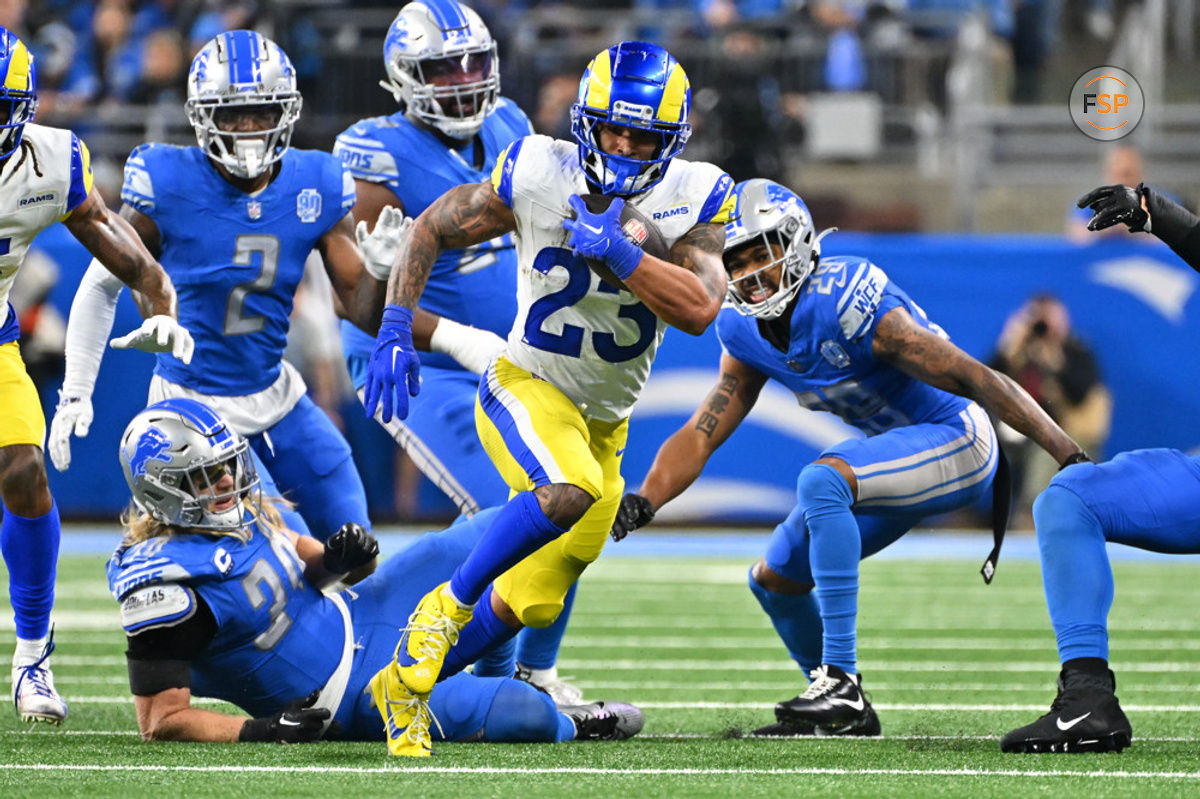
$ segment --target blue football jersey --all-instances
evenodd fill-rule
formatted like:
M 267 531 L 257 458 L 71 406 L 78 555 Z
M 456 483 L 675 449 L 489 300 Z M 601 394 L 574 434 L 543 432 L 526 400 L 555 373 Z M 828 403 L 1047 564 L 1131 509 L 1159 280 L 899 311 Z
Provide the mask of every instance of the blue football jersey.
M 256 525 L 247 543 L 228 536 L 193 534 L 158 537 L 115 552 L 106 565 L 110 589 L 121 604 L 122 625 L 128 634 L 180 622 L 195 612 L 195 595 L 201 596 L 212 612 L 218 626 L 216 636 L 192 664 L 192 693 L 233 702 L 256 717 L 275 713 L 284 703 L 322 687 L 340 662 L 345 625 L 335 604 L 303 579 L 303 566 L 291 542 L 282 535 L 265 534 Z M 327 644 L 313 647 L 314 640 Z
M 791 340 L 786 354 L 775 348 L 759 331 L 757 320 L 726 307 L 717 317 L 717 334 L 726 352 L 794 391 L 801 405 L 810 409 L 831 412 L 869 436 L 908 424 L 939 422 L 956 417 L 970 401 L 933 387 L 875 358 L 871 348 L 878 320 L 895 307 L 903 307 L 922 326 L 944 337 L 942 329 L 928 320 L 924 311 L 877 266 L 858 256 L 823 257 L 799 296 L 791 316 Z
M 339 135 L 333 151 L 355 178 L 385 185 L 398 196 L 408 216 L 416 217 L 445 192 L 457 186 L 489 180 L 498 157 L 511 142 L 533 132 L 529 120 L 514 102 L 502 98 L 477 135 L 483 146 L 483 164 L 477 169 L 473 166 L 474 140 L 461 151 L 449 148 L 431 132 L 415 125 L 402 113 L 363 120 Z M 419 305 L 441 316 L 506 337 L 516 313 L 516 254 L 512 233 L 464 250 L 444 250 L 433 266 Z M 421 353 L 422 365 L 460 369 L 461 365 L 445 354 Z M 356 337 L 344 346 L 363 345 L 369 355 L 374 340 Z
M 232 396 L 256 393 L 270 386 L 280 374 L 295 291 L 303 276 L 304 263 L 317 241 L 351 210 L 355 200 L 353 179 L 329 153 L 289 149 L 281 160 L 277 177 L 255 196 L 244 193 L 222 178 L 199 148 L 151 144 L 136 147 L 126 162 L 122 200 L 154 221 L 162 236 L 161 262 L 178 292 L 178 320 L 195 338 L 194 360 L 187 367 L 168 353 L 157 354 L 156 375 L 206 394 Z

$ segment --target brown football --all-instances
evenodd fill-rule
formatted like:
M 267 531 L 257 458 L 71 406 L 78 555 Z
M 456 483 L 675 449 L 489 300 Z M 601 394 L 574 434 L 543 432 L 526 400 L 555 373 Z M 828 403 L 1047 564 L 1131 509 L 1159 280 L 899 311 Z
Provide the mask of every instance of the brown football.
M 668 261 L 669 251 L 666 241 L 654 222 L 639 210 L 626 201 L 620 216 L 620 224 L 625 237 L 650 255 Z M 585 260 L 590 268 L 604 281 L 619 289 L 628 290 L 625 285 L 603 261 L 589 258 Z M 608 208 L 614 198 L 608 195 L 589 193 L 580 196 L 590 213 L 602 213 Z M 572 211 L 571 218 L 575 218 Z

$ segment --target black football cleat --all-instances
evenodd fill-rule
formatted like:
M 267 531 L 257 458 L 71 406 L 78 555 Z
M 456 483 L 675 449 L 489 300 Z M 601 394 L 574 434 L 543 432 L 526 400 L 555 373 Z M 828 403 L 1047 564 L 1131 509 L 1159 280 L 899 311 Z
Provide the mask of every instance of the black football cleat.
M 644 715 L 639 708 L 625 703 L 600 701 L 581 705 L 559 707 L 558 710 L 572 719 L 576 727 L 576 740 L 624 740 L 632 737 L 641 731 L 645 722 Z
M 879 735 L 879 721 L 861 686 L 861 675 L 848 675 L 836 665 L 822 665 L 810 673 L 812 681 L 804 693 L 790 700 L 777 704 L 775 709 L 776 721 L 798 727 L 812 727 L 815 735 Z M 856 729 L 862 732 L 850 732 Z
M 1105 676 L 1072 669 L 1063 669 L 1058 679 L 1058 692 L 1049 712 L 1031 724 L 1009 732 L 1000 741 L 1002 751 L 1009 753 L 1063 753 L 1120 751 L 1130 745 L 1132 738 L 1131 726 L 1115 695 L 1115 678 L 1110 669 Z
M 872 707 L 868 704 L 864 715 L 849 724 L 829 727 L 818 726 L 810 723 L 798 724 L 786 722 L 779 722 L 756 729 L 750 734 L 754 737 L 834 737 L 839 736 L 876 737 L 881 734 L 881 726 L 877 715 Z

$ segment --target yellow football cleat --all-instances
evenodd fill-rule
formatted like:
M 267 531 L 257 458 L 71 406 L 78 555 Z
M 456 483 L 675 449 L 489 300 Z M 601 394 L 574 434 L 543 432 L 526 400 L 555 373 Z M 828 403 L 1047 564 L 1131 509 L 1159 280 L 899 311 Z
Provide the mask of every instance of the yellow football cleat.
M 461 606 L 449 592 L 449 582 L 440 585 L 423 598 L 409 619 L 398 648 L 396 659 L 400 678 L 412 694 L 427 695 L 433 688 L 437 681 L 448 651 L 457 642 L 461 629 L 472 619 L 472 608 Z
M 430 712 L 426 696 L 414 695 L 401 681 L 395 658 L 390 663 L 374 675 L 369 684 L 369 690 L 385 725 L 389 753 L 394 756 L 427 757 L 431 755 Z

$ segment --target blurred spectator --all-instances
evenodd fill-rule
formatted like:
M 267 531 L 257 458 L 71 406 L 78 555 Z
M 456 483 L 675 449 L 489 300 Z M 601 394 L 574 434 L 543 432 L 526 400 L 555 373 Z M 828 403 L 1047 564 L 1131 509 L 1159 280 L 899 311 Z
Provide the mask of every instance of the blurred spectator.
M 545 79 L 541 84 L 538 95 L 538 104 L 533 116 L 534 127 L 537 132 L 559 139 L 572 140 L 570 109 L 577 98 L 582 70 L 556 74 Z
M 174 106 L 184 103 L 186 89 L 182 37 L 173 29 L 167 28 L 155 31 L 147 36 L 143 45 L 140 75 L 136 84 L 130 91 L 126 99 L 133 103 L 147 105 L 164 104 Z
M 1112 399 L 1102 380 L 1096 359 L 1089 347 L 1072 334 L 1068 310 L 1055 296 L 1044 294 L 1033 297 L 1007 319 L 990 365 L 1009 376 L 1028 392 L 1053 419 L 1097 460 L 1101 459 L 1103 446 L 1109 434 L 1112 412 Z M 1013 470 L 1013 491 L 1019 516 L 1028 526 L 1033 499 L 1046 487 L 1059 467 L 1043 450 L 1003 423 L 996 426 L 1001 441 L 1011 459 Z
M 63 87 L 64 91 L 92 102 L 108 98 L 124 98 L 137 82 L 140 71 L 142 42 L 132 38 L 133 20 L 128 2 L 122 0 L 99 0 L 92 18 L 90 32 L 81 39 L 73 64 Z

